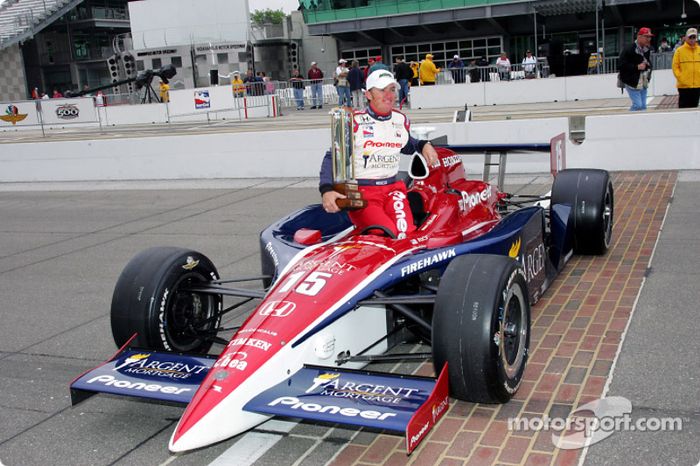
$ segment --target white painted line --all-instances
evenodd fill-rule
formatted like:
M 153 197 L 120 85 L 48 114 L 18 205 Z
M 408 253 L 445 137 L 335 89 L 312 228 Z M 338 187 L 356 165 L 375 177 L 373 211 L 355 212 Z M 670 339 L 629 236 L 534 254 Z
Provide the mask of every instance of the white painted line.
M 254 432 L 249 432 L 223 453 L 210 464 L 212 466 L 247 466 L 251 465 L 267 451 L 283 438 L 282 435 Z
M 643 277 L 640 287 L 632 307 L 628 320 L 621 336 L 620 341 L 601 395 L 601 398 L 605 398 L 610 389 L 614 374 L 615 369 L 621 353 L 629 328 L 637 307 L 637 305 L 646 281 L 646 277 Z M 665 214 L 658 232 L 654 247 L 650 256 L 647 268 L 651 267 L 652 262 L 671 206 L 671 201 L 674 197 L 676 188 L 678 184 L 678 178 L 671 193 L 669 204 L 667 204 Z M 583 466 L 589 449 L 588 441 L 579 459 L 578 466 Z

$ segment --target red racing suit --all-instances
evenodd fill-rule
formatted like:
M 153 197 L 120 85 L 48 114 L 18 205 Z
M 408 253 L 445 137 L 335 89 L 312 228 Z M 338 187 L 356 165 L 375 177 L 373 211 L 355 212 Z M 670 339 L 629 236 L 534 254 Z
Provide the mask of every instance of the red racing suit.
M 354 112 L 354 150 L 355 162 L 354 171 L 361 193 L 368 202 L 367 208 L 347 212 L 351 220 L 359 230 L 371 225 L 380 225 L 387 228 L 400 238 L 415 230 L 412 215 L 406 195 L 406 187 L 403 181 L 397 181 L 396 176 L 399 170 L 400 154 L 411 155 L 415 152 L 421 152 L 427 141 L 418 141 L 409 134 L 410 124 L 408 118 L 401 112 L 394 110 L 388 115 L 377 114 L 370 106 L 367 110 Z M 327 151 L 321 165 L 319 190 L 322 194 L 333 189 L 331 151 Z

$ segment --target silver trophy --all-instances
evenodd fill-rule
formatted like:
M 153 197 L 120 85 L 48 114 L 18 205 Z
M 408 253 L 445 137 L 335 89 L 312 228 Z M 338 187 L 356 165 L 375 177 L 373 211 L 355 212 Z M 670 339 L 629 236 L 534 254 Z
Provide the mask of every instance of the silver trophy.
M 354 175 L 354 162 L 353 113 L 350 107 L 338 107 L 331 110 L 331 150 L 333 177 L 333 189 L 347 197 L 343 199 L 337 199 L 336 203 L 340 209 L 347 210 L 360 209 L 366 207 L 367 201 L 363 199 Z

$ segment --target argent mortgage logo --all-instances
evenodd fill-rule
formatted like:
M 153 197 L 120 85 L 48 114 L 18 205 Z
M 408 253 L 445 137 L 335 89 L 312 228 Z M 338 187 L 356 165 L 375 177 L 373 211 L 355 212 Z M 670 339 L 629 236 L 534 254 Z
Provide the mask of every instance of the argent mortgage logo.
M 632 406 L 631 401 L 623 397 L 616 396 L 599 399 L 585 404 L 571 412 L 567 418 L 545 416 L 537 417 L 520 417 L 508 419 L 508 431 L 547 431 L 551 432 L 552 443 L 559 449 L 580 449 L 599 442 L 619 431 L 640 432 L 676 431 L 682 430 L 682 419 L 678 417 L 672 418 L 647 417 L 631 418 Z

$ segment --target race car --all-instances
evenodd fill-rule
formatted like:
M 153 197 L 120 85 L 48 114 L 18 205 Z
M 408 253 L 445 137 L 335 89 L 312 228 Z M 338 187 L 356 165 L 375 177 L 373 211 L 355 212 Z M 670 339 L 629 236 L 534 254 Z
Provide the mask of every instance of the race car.
M 409 203 L 417 229 L 402 239 L 378 224 L 358 231 L 344 214 L 328 214 L 318 205 L 307 206 L 268 227 L 260 235 L 262 276 L 222 280 L 212 260 L 194 250 L 158 246 L 139 253 L 127 264 L 115 286 L 111 311 L 112 332 L 119 351 L 110 361 L 78 377 L 70 386 L 74 404 L 97 392 L 103 392 L 187 404 L 169 442 L 173 453 L 199 448 L 240 434 L 276 415 L 365 426 L 404 432 L 409 454 L 446 411 L 450 397 L 481 403 L 505 403 L 517 392 L 529 357 L 531 309 L 574 253 L 603 255 L 611 243 L 614 205 L 613 187 L 608 172 L 586 168 L 557 171 L 550 196 L 518 196 L 503 192 L 485 181 L 467 179 L 460 155 L 438 147 L 440 165 L 428 168 L 417 158 L 411 168 L 407 197 L 396 201 Z M 368 362 L 405 358 L 432 360 L 437 379 L 362 370 Z M 385 354 L 408 333 L 432 346 L 428 354 Z M 259 300 L 240 327 L 229 329 L 221 327 L 222 315 Z M 214 343 L 226 345 L 216 356 L 207 355 Z M 234 286 L 238 283 L 262 283 L 261 289 Z M 228 342 L 219 336 L 227 330 L 235 332 Z

